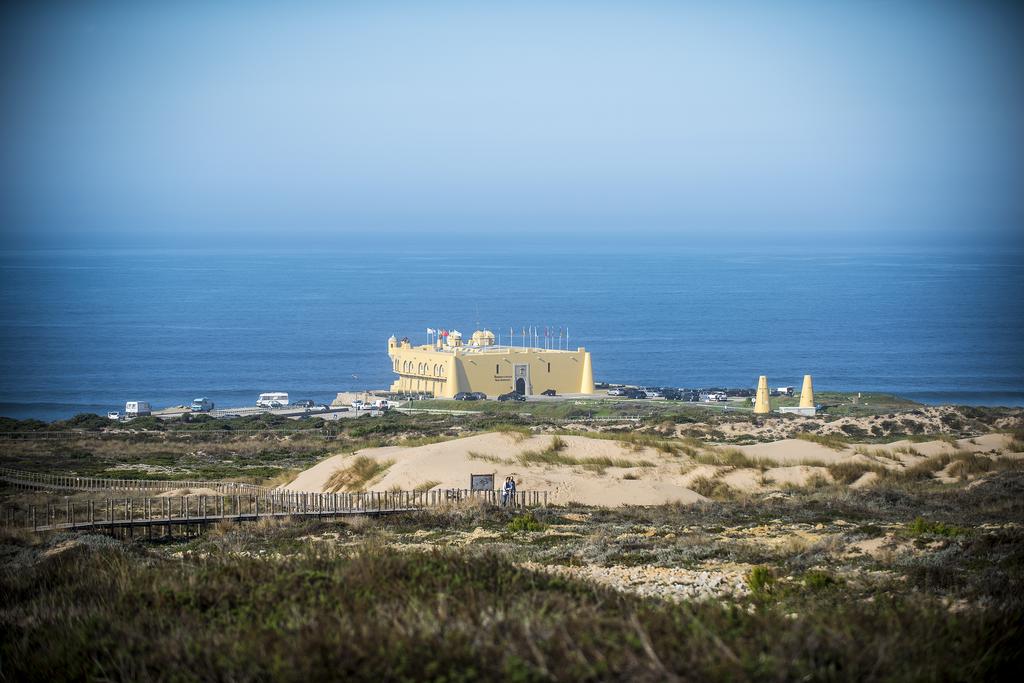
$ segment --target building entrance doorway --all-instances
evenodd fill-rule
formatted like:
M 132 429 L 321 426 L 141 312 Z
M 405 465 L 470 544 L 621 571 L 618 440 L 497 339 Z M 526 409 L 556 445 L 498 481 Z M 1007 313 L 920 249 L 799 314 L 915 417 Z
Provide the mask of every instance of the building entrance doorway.
M 515 393 L 522 395 L 529 395 L 533 392 L 530 383 L 529 364 L 515 364 L 513 374 L 515 381 Z

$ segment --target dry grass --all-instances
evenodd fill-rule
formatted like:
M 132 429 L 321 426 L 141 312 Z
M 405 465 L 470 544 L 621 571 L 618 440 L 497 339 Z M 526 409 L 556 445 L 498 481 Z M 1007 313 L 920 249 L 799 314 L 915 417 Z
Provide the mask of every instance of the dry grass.
M 468 456 L 470 459 L 499 464 L 507 464 L 510 462 L 507 458 L 481 453 L 474 451 L 469 451 Z
M 702 476 L 695 479 L 691 482 L 688 488 L 705 497 L 717 500 L 735 500 L 740 497 L 740 492 L 723 481 L 717 478 L 707 477 Z
M 799 439 L 819 444 L 838 451 L 844 450 L 850 443 L 843 437 L 836 434 L 826 434 L 824 435 L 807 432 L 799 432 L 794 436 Z
M 729 466 L 739 468 L 748 468 L 757 469 L 763 471 L 779 464 L 769 459 L 752 458 L 739 449 L 729 448 L 714 448 L 691 456 L 696 463 L 720 466 Z
M 967 452 L 959 454 L 954 457 L 954 461 L 949 467 L 948 472 L 949 476 L 960 478 L 962 480 L 966 480 L 970 475 L 984 473 L 995 469 L 995 462 L 990 458 L 985 456 Z
M 1012 435 L 1007 447 L 1007 452 L 1018 453 L 1024 453 L 1024 432 L 1014 432 Z
M 523 466 L 580 466 L 591 471 L 602 473 L 609 467 L 629 468 L 644 467 L 654 467 L 655 463 L 645 460 L 633 460 L 625 458 L 615 458 L 604 456 L 577 458 L 553 449 L 549 447 L 549 449 L 542 451 L 526 451 L 516 456 L 516 462 Z
M 302 470 L 296 469 L 288 469 L 283 471 L 279 474 L 264 481 L 262 485 L 268 488 L 277 488 L 286 486 L 292 482 L 300 474 Z
M 887 469 L 879 465 L 853 461 L 845 461 L 847 462 L 834 463 L 826 466 L 829 472 L 837 483 L 845 485 L 849 485 L 856 481 L 867 472 L 872 471 L 878 473 L 881 477 Z
M 607 432 L 593 432 L 561 431 L 563 435 L 582 436 L 594 439 L 612 440 L 619 442 L 634 451 L 641 451 L 647 448 L 669 455 L 695 455 L 704 446 L 702 442 L 692 437 L 664 438 L 644 433 L 611 431 Z
M 363 492 L 367 486 L 384 474 L 390 466 L 394 464 L 394 460 L 378 461 L 366 456 L 358 456 L 346 467 L 340 468 L 331 475 L 326 483 L 325 490 L 332 492 L 344 491 L 349 492 Z
M 412 490 L 420 492 L 431 490 L 442 482 L 435 480 L 429 480 L 420 483 L 414 486 Z

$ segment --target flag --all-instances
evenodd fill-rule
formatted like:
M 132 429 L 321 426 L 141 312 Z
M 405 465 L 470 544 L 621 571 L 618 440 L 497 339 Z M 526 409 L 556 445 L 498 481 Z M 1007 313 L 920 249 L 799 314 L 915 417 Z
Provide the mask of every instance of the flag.
M 431 335 L 429 334 L 434 334 L 435 330 L 431 328 L 427 327 L 429 328 L 426 328 L 426 334 Z

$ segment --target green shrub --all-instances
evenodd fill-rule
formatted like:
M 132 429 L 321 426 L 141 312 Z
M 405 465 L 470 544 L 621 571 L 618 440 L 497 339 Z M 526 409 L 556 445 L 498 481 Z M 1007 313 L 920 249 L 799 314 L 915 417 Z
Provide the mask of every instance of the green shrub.
M 764 596 L 769 595 L 774 592 L 777 580 L 773 570 L 769 567 L 765 566 L 757 566 L 750 570 L 745 578 L 747 585 L 755 596 Z
M 951 525 L 936 521 L 928 521 L 921 517 L 916 517 L 907 527 L 907 533 L 911 536 L 915 537 L 925 535 L 933 535 L 951 537 L 966 535 L 968 533 L 968 529 Z
M 809 589 L 818 590 L 841 584 L 841 581 L 829 573 L 821 570 L 813 570 L 805 573 L 803 577 L 804 586 Z
M 508 530 L 512 532 L 537 532 L 545 530 L 546 526 L 535 517 L 533 513 L 527 513 L 515 516 L 507 525 Z

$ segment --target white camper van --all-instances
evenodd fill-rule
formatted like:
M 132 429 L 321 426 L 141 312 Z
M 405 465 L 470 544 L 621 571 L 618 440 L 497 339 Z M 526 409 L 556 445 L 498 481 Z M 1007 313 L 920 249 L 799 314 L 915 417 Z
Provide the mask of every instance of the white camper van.
M 125 409 L 124 413 L 126 418 L 143 416 L 147 416 L 151 415 L 151 410 L 149 402 L 137 401 L 130 401 L 125 403 Z
M 285 392 L 268 392 L 261 393 L 255 405 L 261 408 L 279 408 L 289 405 L 289 395 Z

